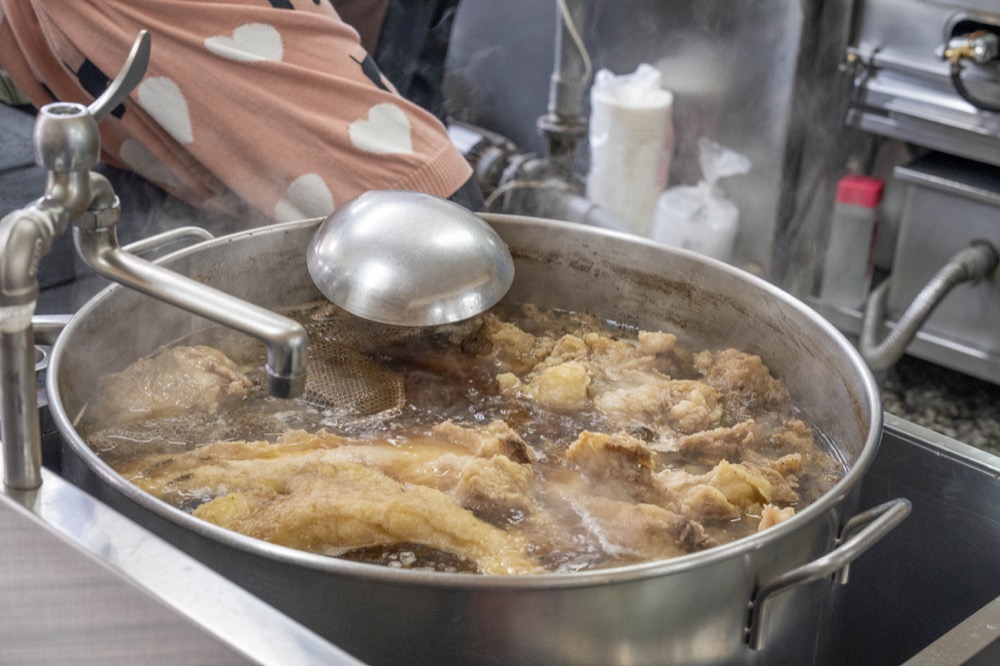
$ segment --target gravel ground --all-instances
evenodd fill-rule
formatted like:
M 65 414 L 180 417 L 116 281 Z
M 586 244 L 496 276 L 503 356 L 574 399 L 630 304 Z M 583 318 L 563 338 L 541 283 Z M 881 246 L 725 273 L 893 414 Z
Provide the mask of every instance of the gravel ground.
M 887 412 L 975 447 L 1000 455 L 1000 386 L 965 375 L 907 355 L 889 371 L 882 385 L 884 407 Z

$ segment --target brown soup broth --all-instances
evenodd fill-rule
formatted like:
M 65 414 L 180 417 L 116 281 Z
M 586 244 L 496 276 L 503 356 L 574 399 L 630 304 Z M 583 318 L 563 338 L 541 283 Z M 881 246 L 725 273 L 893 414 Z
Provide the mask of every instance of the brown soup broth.
M 264 347 L 256 341 L 218 326 L 176 342 L 180 345 L 204 344 L 224 351 L 255 382 L 249 398 L 236 408 L 214 416 L 184 415 L 110 431 L 94 427 L 81 433 L 99 455 L 118 469 L 134 456 L 187 451 L 217 441 L 276 441 L 286 430 L 325 431 L 351 438 L 404 442 L 416 434 L 427 435 L 435 425 L 449 420 L 466 427 L 484 426 L 496 420 L 504 421 L 535 451 L 535 478 L 560 482 L 574 467 L 564 453 L 583 431 L 612 434 L 620 427 L 597 409 L 568 412 L 548 409 L 526 395 L 498 389 L 498 363 L 495 357 L 473 353 L 461 345 L 478 325 L 476 321 L 415 331 L 365 324 L 375 333 L 344 342 L 349 346 L 361 346 L 365 356 L 380 367 L 405 378 L 405 404 L 386 418 L 358 417 L 301 399 L 279 400 L 265 395 Z M 566 530 L 557 547 L 529 539 L 527 550 L 549 571 L 567 571 L 628 564 L 644 559 L 625 548 L 613 548 L 594 538 L 581 516 L 570 509 L 577 505 L 555 498 L 559 491 L 541 482 L 536 498 Z M 637 329 L 571 312 L 503 304 L 491 310 L 498 318 L 534 335 L 555 338 L 579 331 L 596 331 L 616 339 L 636 341 Z M 395 567 L 460 572 L 475 571 L 475 566 L 462 557 L 421 544 L 405 542 L 329 553 L 349 559 Z M 824 435 L 812 427 L 817 454 L 806 456 L 796 476 L 798 499 L 788 504 L 797 511 L 823 494 L 843 475 L 847 466 Z M 705 535 L 722 544 L 756 532 L 760 506 L 753 503 L 736 518 L 704 521 Z M 669 364 L 671 379 L 699 380 L 701 375 L 690 359 L 695 351 L 712 348 L 680 335 Z M 688 459 L 676 452 L 657 451 L 656 466 L 702 476 L 712 471 L 714 463 Z M 311 305 L 284 313 L 309 326 L 324 318 L 351 326 L 351 316 L 326 306 Z M 500 516 L 480 516 L 505 530 L 516 530 L 531 520 L 515 511 Z M 186 511 L 192 511 L 213 497 L 179 492 L 164 497 Z M 648 443 L 656 440 L 655 428 L 639 425 L 628 428 L 629 436 Z M 776 418 L 809 419 L 793 406 Z

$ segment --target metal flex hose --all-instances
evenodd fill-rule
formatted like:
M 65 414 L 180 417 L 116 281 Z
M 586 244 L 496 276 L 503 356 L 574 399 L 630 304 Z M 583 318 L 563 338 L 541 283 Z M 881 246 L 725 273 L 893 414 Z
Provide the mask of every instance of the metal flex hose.
M 1000 257 L 992 245 L 984 241 L 973 241 L 970 245 L 957 253 L 938 271 L 918 294 L 893 329 L 880 344 L 876 341 L 884 323 L 885 310 L 890 280 L 886 280 L 873 291 L 866 306 L 860 341 L 860 353 L 873 371 L 885 370 L 898 361 L 923 324 L 943 298 L 956 286 L 964 282 L 982 279 L 995 271 L 1000 261 Z

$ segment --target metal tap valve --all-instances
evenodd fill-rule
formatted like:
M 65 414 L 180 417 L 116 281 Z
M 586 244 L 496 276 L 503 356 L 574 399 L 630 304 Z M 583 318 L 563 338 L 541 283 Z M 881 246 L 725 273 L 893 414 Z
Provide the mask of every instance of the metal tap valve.
M 54 239 L 92 206 L 102 210 L 116 204 L 116 198 L 107 180 L 89 170 L 99 162 L 100 140 L 97 122 L 121 102 L 142 78 L 149 60 L 150 38 L 144 30 L 139 35 L 121 71 L 105 92 L 88 107 L 81 104 L 58 102 L 44 106 L 39 112 L 34 131 L 35 160 L 48 174 L 45 193 L 40 199 L 0 219 L 0 413 L 0 438 L 3 444 L 4 484 L 13 489 L 29 490 L 41 484 L 41 446 L 34 363 L 34 336 L 31 318 L 35 310 L 39 289 L 37 270 L 40 259 L 48 252 Z
M 956 92 L 960 97 L 978 110 L 1000 113 L 1000 104 L 982 99 L 970 90 L 963 79 L 963 64 L 969 62 L 979 66 L 988 66 L 1000 62 L 1000 33 L 994 30 L 980 29 L 965 34 L 957 35 L 948 40 L 947 45 L 937 47 L 936 53 L 939 58 L 950 62 L 949 71 L 950 79 Z
M 62 102 L 49 103 L 39 111 L 34 133 L 35 161 L 49 172 L 44 197 L 0 219 L 0 428 L 3 450 L 4 484 L 9 488 L 28 491 L 41 485 L 41 443 L 34 366 L 34 337 L 32 321 L 39 290 L 37 275 L 38 261 L 47 253 L 54 239 L 73 223 L 76 247 L 87 264 L 101 275 L 176 306 L 262 339 L 267 347 L 267 368 L 270 393 L 279 397 L 296 397 L 304 391 L 307 335 L 302 325 L 129 254 L 118 245 L 115 229 L 122 215 L 119 201 L 107 179 L 91 170 L 100 160 L 99 121 L 119 105 L 140 82 L 149 63 L 150 34 L 141 31 L 123 67 L 106 91 L 90 105 Z
M 938 49 L 938 55 L 941 59 L 956 63 L 968 60 L 980 65 L 987 64 L 1000 57 L 1000 35 L 984 30 L 979 30 L 968 34 L 956 36 L 950 39 L 946 45 Z

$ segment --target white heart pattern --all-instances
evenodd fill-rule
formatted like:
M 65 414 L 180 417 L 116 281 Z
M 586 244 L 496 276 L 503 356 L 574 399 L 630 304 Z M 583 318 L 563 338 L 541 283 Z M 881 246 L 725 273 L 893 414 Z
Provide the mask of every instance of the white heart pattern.
M 130 137 L 123 142 L 119 151 L 119 158 L 134 171 L 148 180 L 158 184 L 170 186 L 177 186 L 178 182 L 164 165 L 144 146 Z
M 283 45 L 280 33 L 271 25 L 259 23 L 252 23 L 239 26 L 233 31 L 232 36 L 215 36 L 204 39 L 204 44 L 207 50 L 216 55 L 231 60 L 243 62 L 266 61 L 281 61 L 283 56 Z
M 375 154 L 412 154 L 412 140 L 410 123 L 404 112 L 396 105 L 389 103 L 382 103 L 374 106 L 369 110 L 367 119 L 358 120 L 350 124 L 349 131 L 352 144 L 358 149 Z
M 275 207 L 274 217 L 277 222 L 286 222 L 319 217 L 325 217 L 332 213 L 335 207 L 334 199 L 321 176 L 314 173 L 309 173 L 296 178 L 288 187 L 286 197 L 280 200 Z
M 168 77 L 152 77 L 144 80 L 137 89 L 137 95 L 140 106 L 176 140 L 183 145 L 193 142 L 193 132 L 186 100 L 178 85 Z

